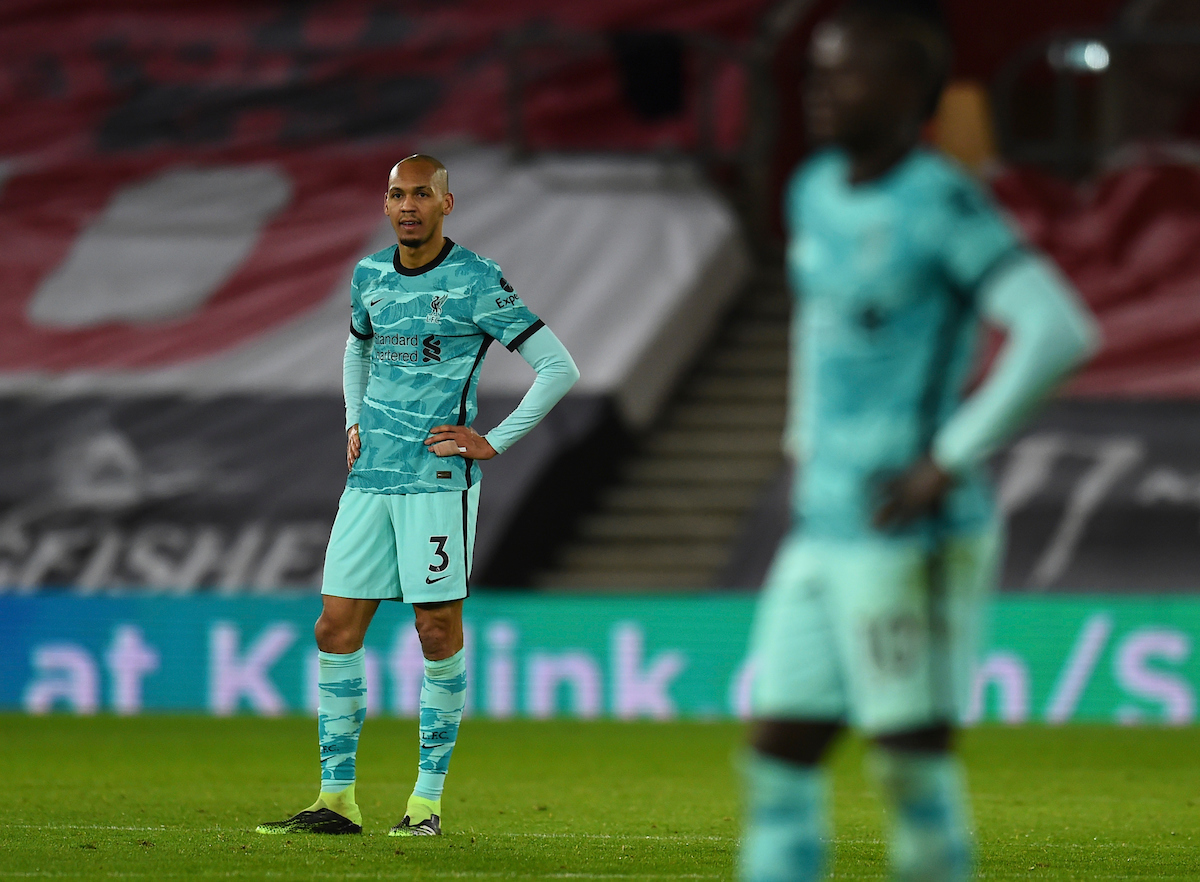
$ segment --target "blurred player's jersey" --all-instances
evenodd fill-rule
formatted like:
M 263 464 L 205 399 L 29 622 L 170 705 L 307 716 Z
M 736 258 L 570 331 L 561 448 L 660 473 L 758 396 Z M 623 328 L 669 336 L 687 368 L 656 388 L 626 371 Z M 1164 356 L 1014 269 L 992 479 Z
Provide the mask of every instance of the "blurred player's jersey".
M 353 273 L 351 330 L 357 338 L 373 340 L 370 371 L 359 422 L 362 452 L 348 476 L 347 487 L 378 493 L 417 493 L 467 489 L 480 479 L 478 464 L 460 457 L 438 457 L 423 444 L 433 427 L 444 424 L 470 425 L 477 414 L 476 392 L 484 355 L 493 338 L 514 350 L 543 324 L 525 307 L 496 264 L 448 240 L 434 261 L 414 271 L 400 264 L 396 245 L 362 259 Z
M 929 449 L 935 433 L 958 406 L 972 366 L 978 331 L 977 293 L 991 273 L 1024 251 L 1019 241 L 972 180 L 940 154 L 918 149 L 883 177 L 855 186 L 849 182 L 849 159 L 839 151 L 821 152 L 795 173 L 785 197 L 789 231 L 788 274 L 797 302 L 792 325 L 793 371 L 788 443 L 801 468 L 794 504 L 800 526 L 809 535 L 848 539 L 879 535 L 869 524 L 884 482 Z M 936 531 L 961 532 L 978 528 L 990 520 L 992 503 L 981 473 L 962 474 L 937 519 L 918 524 L 900 535 L 934 536 Z

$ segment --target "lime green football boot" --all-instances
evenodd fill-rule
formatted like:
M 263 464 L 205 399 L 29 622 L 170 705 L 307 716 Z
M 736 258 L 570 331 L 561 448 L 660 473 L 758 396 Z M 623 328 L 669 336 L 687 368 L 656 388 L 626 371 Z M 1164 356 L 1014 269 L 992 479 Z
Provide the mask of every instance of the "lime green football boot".
M 354 784 L 337 793 L 321 793 L 315 803 L 308 808 L 285 820 L 260 824 L 256 828 L 256 833 L 268 835 L 313 834 L 338 835 L 362 833 L 361 814 L 354 797 Z
M 440 820 L 440 800 L 433 801 L 414 795 L 409 798 L 404 818 L 389 831 L 389 836 L 437 836 L 442 835 Z

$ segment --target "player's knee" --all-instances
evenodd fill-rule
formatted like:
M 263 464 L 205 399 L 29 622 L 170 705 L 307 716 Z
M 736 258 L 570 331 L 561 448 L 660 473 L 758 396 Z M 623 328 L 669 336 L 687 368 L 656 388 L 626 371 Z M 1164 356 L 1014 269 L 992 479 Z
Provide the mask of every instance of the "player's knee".
M 758 720 L 753 727 L 750 740 L 752 748 L 761 754 L 799 765 L 815 765 L 819 762 L 841 729 L 841 724 L 833 722 L 788 720 L 768 720 Z
M 354 652 L 361 646 L 362 637 L 355 628 L 330 616 L 326 613 L 322 613 L 314 627 L 314 634 L 318 649 L 323 652 L 342 654 Z
M 330 638 L 330 631 L 329 626 L 325 619 L 324 614 L 316 620 L 314 627 L 314 634 L 315 640 L 319 648 Z
M 938 724 L 936 725 L 877 736 L 874 740 L 880 747 L 900 751 L 937 754 L 946 753 L 951 749 L 953 737 L 953 728 L 948 724 Z
M 463 648 L 463 638 L 461 612 L 462 601 L 451 601 L 428 604 L 414 604 L 414 625 L 417 630 L 424 656 L 428 659 L 445 659 Z
M 434 616 L 418 617 L 415 623 L 423 653 L 428 658 L 437 658 L 444 657 L 449 646 L 451 634 L 450 623 Z

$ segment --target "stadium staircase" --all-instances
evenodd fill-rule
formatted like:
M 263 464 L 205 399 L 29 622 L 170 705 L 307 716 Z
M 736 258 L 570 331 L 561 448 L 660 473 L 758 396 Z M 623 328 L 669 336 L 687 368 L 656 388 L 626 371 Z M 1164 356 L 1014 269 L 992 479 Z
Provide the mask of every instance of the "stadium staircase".
M 789 302 L 781 271 L 759 270 L 699 358 L 654 427 L 641 438 L 618 471 L 618 480 L 601 494 L 597 508 L 582 518 L 575 536 L 561 547 L 556 567 L 539 575 L 538 586 L 585 590 L 646 588 L 687 590 L 716 585 L 750 509 L 781 464 L 780 440 L 785 418 Z

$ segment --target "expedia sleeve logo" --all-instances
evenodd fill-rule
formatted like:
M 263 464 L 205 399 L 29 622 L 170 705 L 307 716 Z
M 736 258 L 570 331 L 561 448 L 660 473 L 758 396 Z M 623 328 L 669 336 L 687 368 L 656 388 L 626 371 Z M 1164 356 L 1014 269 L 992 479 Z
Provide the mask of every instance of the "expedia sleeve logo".
M 500 297 L 495 299 L 496 307 L 500 309 L 516 305 L 520 303 L 519 296 L 515 293 L 512 285 L 501 275 L 498 283 L 500 288 L 510 296 L 506 297 Z

